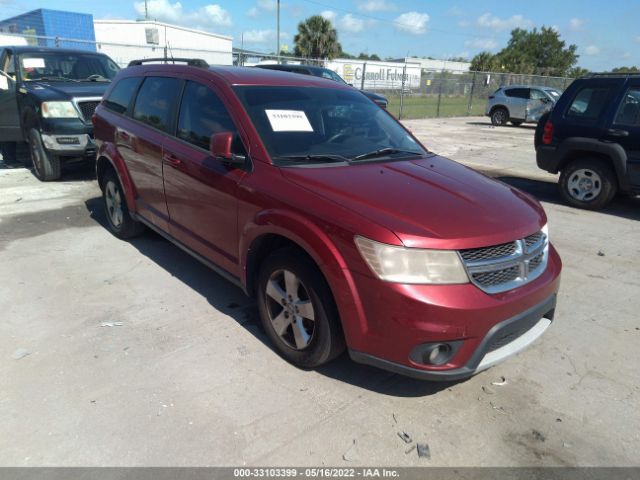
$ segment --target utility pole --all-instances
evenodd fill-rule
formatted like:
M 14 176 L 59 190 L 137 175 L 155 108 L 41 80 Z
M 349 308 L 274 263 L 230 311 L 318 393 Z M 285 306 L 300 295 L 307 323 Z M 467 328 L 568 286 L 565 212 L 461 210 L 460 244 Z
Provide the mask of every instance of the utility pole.
M 280 64 L 280 0 L 277 0 L 277 50 L 276 55 L 277 53 L 277 63 Z
M 145 6 L 145 20 L 148 20 L 148 0 L 145 0 L 144 4 Z

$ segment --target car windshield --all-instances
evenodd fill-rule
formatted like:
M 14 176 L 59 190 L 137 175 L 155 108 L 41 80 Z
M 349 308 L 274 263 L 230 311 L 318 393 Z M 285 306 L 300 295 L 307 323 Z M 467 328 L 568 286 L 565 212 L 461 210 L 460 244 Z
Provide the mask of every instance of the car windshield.
M 342 161 L 385 160 L 420 156 L 428 154 L 393 117 L 357 91 L 339 88 L 248 86 L 237 86 L 235 90 L 263 141 L 274 163 L 283 165 L 287 164 L 316 163 Z
M 24 53 L 19 56 L 19 63 L 22 79 L 28 81 L 48 80 L 53 81 L 72 81 L 76 82 L 87 81 L 97 82 L 101 81 L 108 82 L 112 80 L 119 70 L 118 66 L 106 56 L 88 53 L 67 53 L 55 52 L 36 52 Z
M 561 95 L 562 94 L 558 91 L 553 89 L 547 89 L 546 92 L 555 100 L 557 100 Z

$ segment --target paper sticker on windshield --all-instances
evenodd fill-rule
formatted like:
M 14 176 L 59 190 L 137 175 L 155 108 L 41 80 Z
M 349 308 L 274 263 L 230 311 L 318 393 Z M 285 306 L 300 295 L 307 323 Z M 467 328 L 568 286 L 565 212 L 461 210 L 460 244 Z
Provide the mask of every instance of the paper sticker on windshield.
M 274 132 L 313 132 L 313 129 L 304 111 L 290 110 L 264 110 L 267 116 Z
M 23 64 L 23 68 L 45 68 L 45 63 L 44 58 L 24 58 L 22 61 Z

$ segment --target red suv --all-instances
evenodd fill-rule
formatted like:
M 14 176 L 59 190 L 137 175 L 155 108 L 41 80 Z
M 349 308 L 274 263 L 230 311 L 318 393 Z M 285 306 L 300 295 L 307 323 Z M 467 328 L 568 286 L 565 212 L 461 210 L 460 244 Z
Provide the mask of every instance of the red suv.
M 539 203 L 527 194 L 432 153 L 386 111 L 350 87 L 316 77 L 253 68 L 213 67 L 192 60 L 188 65 L 139 63 L 119 73 L 94 115 L 98 177 L 111 230 L 118 238 L 130 238 L 150 227 L 256 298 L 263 327 L 282 356 L 299 367 L 314 368 L 338 356 L 346 347 L 353 360 L 419 378 L 452 380 L 468 377 L 495 364 L 526 347 L 545 331 L 553 319 L 561 267 L 560 258 L 548 239 L 545 213 Z

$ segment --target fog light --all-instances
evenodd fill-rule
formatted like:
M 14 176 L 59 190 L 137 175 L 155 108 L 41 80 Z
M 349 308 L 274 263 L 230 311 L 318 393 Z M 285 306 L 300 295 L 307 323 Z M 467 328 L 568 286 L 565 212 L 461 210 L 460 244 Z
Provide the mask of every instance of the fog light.
M 80 141 L 78 137 L 56 137 L 57 144 L 58 143 L 64 145 L 79 145 Z
M 429 343 L 416 346 L 410 354 L 410 359 L 414 362 L 420 364 L 438 366 L 449 363 L 456 353 L 463 342 L 458 340 L 444 343 Z

